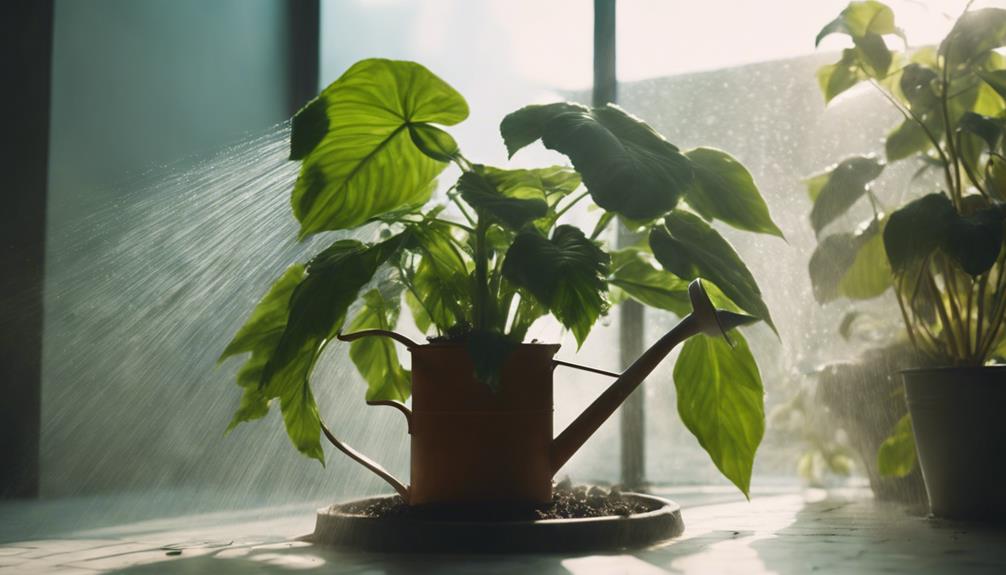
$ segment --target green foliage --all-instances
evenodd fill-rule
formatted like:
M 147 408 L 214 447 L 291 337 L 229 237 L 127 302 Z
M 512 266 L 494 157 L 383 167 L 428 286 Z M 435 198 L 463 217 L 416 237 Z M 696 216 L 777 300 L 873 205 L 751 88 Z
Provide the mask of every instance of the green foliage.
M 709 280 L 723 291 L 726 296 L 746 312 L 764 321 L 775 330 L 774 324 L 753 276 L 728 241 L 700 218 L 687 212 L 675 211 L 665 217 L 665 227 L 656 227 L 651 230 L 649 241 L 655 257 L 665 269 L 686 281 L 701 277 Z
M 745 339 L 735 332 L 730 338 L 736 343 L 733 348 L 722 338 L 699 335 L 690 339 L 684 345 L 673 372 L 677 395 L 678 412 L 686 426 L 709 454 L 717 468 L 747 496 L 749 496 L 750 480 L 756 450 L 764 433 L 765 419 L 761 378 Z
M 595 321 L 608 308 L 605 296 L 609 256 L 577 228 L 567 225 L 556 226 L 551 238 L 546 238 L 533 231 L 520 232 L 509 249 L 502 268 L 504 277 L 515 285 L 525 289 L 547 309 L 566 327 L 572 331 L 579 345 L 583 343 Z
M 387 338 L 365 337 L 352 342 L 350 346 L 350 357 L 368 385 L 366 401 L 396 400 L 406 401 L 411 393 L 411 374 L 400 365 L 393 342 Z M 377 289 L 372 289 L 363 296 L 364 305 L 350 323 L 348 330 L 353 332 L 370 329 L 393 330 L 397 323 L 400 307 L 400 290 L 387 297 Z
M 884 165 L 873 157 L 858 156 L 846 159 L 822 174 L 823 180 L 815 181 L 814 204 L 810 217 L 812 225 L 816 233 L 820 233 L 824 227 L 846 212 L 858 200 L 868 193 L 869 184 L 883 172 Z
M 822 304 L 832 301 L 841 296 L 855 300 L 871 299 L 883 293 L 891 284 L 891 276 L 881 233 L 882 223 L 873 219 L 862 229 L 854 233 L 838 233 L 830 235 L 820 241 L 810 259 L 809 271 L 815 299 Z
M 693 184 L 686 193 L 685 199 L 694 210 L 708 220 L 717 219 L 739 229 L 784 237 L 782 232 L 772 220 L 767 207 L 757 188 L 751 175 L 740 163 L 723 151 L 700 147 L 689 151 L 684 154 L 692 163 L 694 174 Z
M 910 415 L 905 414 L 897 423 L 891 435 L 884 440 L 878 451 L 877 458 L 878 468 L 881 475 L 891 477 L 904 477 L 911 473 L 916 464 L 916 448 Z
M 873 221 L 854 233 L 840 231 L 821 238 L 809 265 L 817 300 L 823 303 L 842 297 L 857 299 L 875 298 L 893 285 L 909 335 L 919 350 L 933 358 L 958 364 L 983 365 L 1005 336 L 1006 294 L 1003 229 L 1006 179 L 1003 165 L 1006 113 L 1006 59 L 993 50 L 1006 45 L 1006 9 L 995 8 L 966 11 L 936 49 L 928 47 L 901 54 L 885 54 L 876 38 L 899 33 L 892 11 L 880 2 L 854 2 L 819 33 L 818 40 L 838 32 L 851 37 L 856 48 L 845 51 L 838 63 L 822 69 L 818 75 L 826 100 L 862 80 L 869 79 L 906 118 L 887 134 L 884 144 L 888 163 L 917 158 L 923 163 L 917 174 L 935 167 L 945 180 L 937 191 L 905 199 L 903 186 L 895 186 L 895 205 L 885 209 L 883 191 L 872 189 L 885 166 L 867 157 L 852 158 L 807 182 L 812 201 L 811 225 L 818 234 L 867 197 L 874 213 Z
M 418 64 L 370 58 L 357 63 L 321 93 L 308 109 L 324 106 L 325 117 L 313 111 L 295 125 L 290 140 L 298 145 L 292 155 L 303 157 L 301 172 L 291 198 L 294 214 L 301 223 L 300 238 L 322 231 L 354 228 L 375 216 L 409 205 L 420 205 L 429 200 L 432 180 L 447 166 L 442 159 L 434 159 L 415 146 L 416 140 L 429 142 L 431 150 L 442 149 L 444 142 L 429 124 L 454 125 L 468 117 L 468 104 L 453 88 Z M 303 141 L 314 142 L 322 129 L 325 134 L 314 146 L 299 145 Z
M 356 63 L 293 118 L 290 157 L 302 166 L 290 198 L 302 238 L 322 231 L 380 227 L 380 241 L 337 240 L 304 265 L 295 265 L 275 283 L 225 350 L 223 357 L 249 353 L 236 378 L 244 393 L 231 425 L 264 417 L 277 397 L 289 436 L 300 451 L 322 461 L 319 412 L 310 385 L 311 371 L 328 344 L 344 331 L 396 329 L 403 302 L 418 330 L 467 347 L 478 380 L 498 390 L 503 363 L 538 318 L 550 315 L 571 331 L 580 345 L 610 305 L 609 287 L 620 295 L 682 316 L 690 310 L 687 281 L 702 276 L 714 305 L 733 311 L 744 310 L 772 323 L 755 280 L 731 246 L 701 217 L 675 209 L 681 199 L 707 220 L 717 220 L 741 230 L 782 236 L 748 171 L 727 153 L 705 147 L 683 153 L 643 122 L 614 106 L 590 108 L 570 103 L 529 106 L 504 117 L 500 130 L 510 154 L 537 141 L 566 155 L 573 165 L 513 170 L 471 163 L 445 128 L 464 120 L 469 111 L 462 95 L 417 63 L 372 59 Z M 682 408 L 682 415 L 723 472 L 747 493 L 754 451 L 761 436 L 763 412 L 757 366 L 742 338 L 735 351 L 712 339 L 686 348 L 685 364 L 675 373 L 680 394 L 699 402 Z M 349 355 L 367 385 L 367 400 L 408 400 L 411 390 L 410 376 L 387 338 L 359 338 L 350 344 Z M 616 216 L 651 240 L 619 251 L 598 239 Z M 590 236 L 562 219 L 579 202 L 592 203 L 598 219 Z M 455 185 L 435 196 L 436 178 L 450 162 L 462 172 Z
M 573 104 L 554 104 L 543 106 L 529 106 L 507 116 L 500 127 L 510 154 L 539 138 L 547 148 L 561 152 L 569 157 L 595 202 L 604 209 L 635 219 L 653 219 L 672 209 L 693 179 L 692 166 L 676 147 L 643 123 L 612 104 L 592 109 Z

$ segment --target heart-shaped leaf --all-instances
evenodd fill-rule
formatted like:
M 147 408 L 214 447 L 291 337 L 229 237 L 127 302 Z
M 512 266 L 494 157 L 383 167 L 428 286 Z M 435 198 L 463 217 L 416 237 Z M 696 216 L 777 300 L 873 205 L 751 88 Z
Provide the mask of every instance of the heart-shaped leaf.
M 957 215 L 949 198 L 942 194 L 934 193 L 912 201 L 891 214 L 883 232 L 884 245 L 892 270 L 896 273 L 901 273 L 912 263 L 927 256 L 944 243 L 949 225 Z
M 651 229 L 649 243 L 654 255 L 663 267 L 680 278 L 689 281 L 699 277 L 710 281 L 722 290 L 724 294 L 746 312 L 763 320 L 775 331 L 775 327 L 754 277 L 729 243 L 707 223 L 694 214 L 677 210 L 665 216 L 665 225 Z
M 291 198 L 294 214 L 301 223 L 300 238 L 322 231 L 353 228 L 378 215 L 409 205 L 425 202 L 432 190 L 433 179 L 444 169 L 446 158 L 457 150 L 452 138 L 428 124 L 454 125 L 468 117 L 468 107 L 463 98 L 445 82 L 422 66 L 412 62 L 371 59 L 358 62 L 327 88 L 295 118 L 291 140 L 291 157 L 303 157 L 303 165 Z
M 609 257 L 577 228 L 567 225 L 556 226 L 551 239 L 545 238 L 536 231 L 527 230 L 519 233 L 507 252 L 501 272 L 507 280 L 530 293 L 566 327 L 572 331 L 579 345 L 583 343 L 596 320 L 608 308 L 605 296 Z
M 692 163 L 680 153 L 678 149 L 640 120 L 612 105 L 591 109 L 575 104 L 564 103 L 541 106 L 529 106 L 508 115 L 500 126 L 508 150 L 512 153 L 539 138 L 547 148 L 558 151 L 569 157 L 595 202 L 602 207 L 633 219 L 648 220 L 658 217 L 673 208 L 692 180 Z
M 946 236 L 941 247 L 970 275 L 976 276 L 986 272 L 994 265 L 1003 247 L 1004 231 L 1004 211 L 999 207 L 992 207 L 979 210 L 970 215 L 954 217 L 946 228 Z

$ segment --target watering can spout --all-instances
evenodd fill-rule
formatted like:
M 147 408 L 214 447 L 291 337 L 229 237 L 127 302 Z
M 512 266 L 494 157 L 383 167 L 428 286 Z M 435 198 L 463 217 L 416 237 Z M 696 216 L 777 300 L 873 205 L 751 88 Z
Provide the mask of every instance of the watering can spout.
M 552 445 L 552 471 L 554 475 L 616 410 L 669 353 L 676 346 L 691 337 L 700 333 L 712 336 L 725 338 L 730 342 L 727 332 L 736 327 L 749 324 L 758 320 L 754 317 L 715 308 L 706 293 L 700 280 L 696 279 L 688 286 L 692 312 L 642 354 L 635 362 L 619 375 L 617 380 L 606 390 L 555 439 Z M 560 365 L 570 365 L 559 361 Z

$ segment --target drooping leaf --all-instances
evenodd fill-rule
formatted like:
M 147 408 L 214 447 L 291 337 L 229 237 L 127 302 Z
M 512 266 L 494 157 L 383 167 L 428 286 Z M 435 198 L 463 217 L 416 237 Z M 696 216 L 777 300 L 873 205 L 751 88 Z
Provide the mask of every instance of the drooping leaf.
M 750 480 L 756 451 L 764 433 L 765 424 L 763 387 L 757 365 L 742 335 L 734 331 L 730 337 L 735 343 L 733 348 L 722 338 L 715 338 L 700 334 L 686 341 L 674 368 L 673 376 L 677 393 L 678 412 L 684 424 L 693 433 L 719 470 L 747 496 L 749 496 Z
M 820 189 L 810 215 L 812 226 L 815 232 L 819 233 L 828 224 L 844 213 L 860 198 L 867 193 L 869 184 L 880 175 L 884 168 L 883 164 L 873 157 L 867 156 L 854 156 L 846 159 L 827 171 L 828 178 Z
M 877 453 L 877 462 L 880 475 L 888 477 L 905 477 L 913 471 L 916 463 L 916 448 L 910 415 L 905 414 L 897 423 L 890 436 L 883 441 Z
M 957 215 L 949 199 L 942 194 L 934 193 L 912 201 L 891 214 L 883 232 L 884 246 L 892 269 L 896 274 L 904 271 L 911 263 L 927 256 L 944 243 L 949 225 Z
M 746 168 L 728 154 L 720 150 L 699 147 L 685 152 L 685 156 L 693 163 L 694 179 L 685 196 L 686 201 L 701 215 L 707 219 L 718 219 L 738 229 L 769 234 L 783 237 L 782 232 L 772 220 L 768 209 L 751 175 Z
M 256 306 L 248 319 L 235 335 L 219 358 L 221 362 L 226 358 L 246 352 L 253 352 L 260 349 L 270 349 L 276 345 L 287 323 L 288 307 L 293 292 L 303 279 L 306 273 L 304 265 L 294 264 L 277 280 Z
M 411 394 L 411 374 L 401 366 L 393 341 L 384 337 L 364 337 L 351 342 L 349 356 L 368 385 L 366 401 L 395 400 L 405 402 Z M 363 296 L 364 305 L 350 323 L 347 331 L 354 332 L 367 329 L 395 330 L 400 309 L 399 290 L 395 290 L 387 297 L 377 289 L 372 289 Z
M 709 280 L 721 289 L 726 296 L 746 312 L 765 321 L 775 332 L 775 327 L 754 277 L 729 243 L 705 221 L 691 213 L 676 210 L 665 217 L 665 225 L 651 229 L 649 244 L 659 263 L 667 270 L 684 280 L 689 281 L 699 277 Z
M 621 289 L 632 298 L 646 305 L 670 311 L 682 318 L 690 312 L 691 308 L 687 282 L 667 271 L 658 269 L 645 259 L 639 250 L 631 249 L 623 249 L 612 253 L 611 273 L 608 280 L 610 284 Z
M 503 193 L 487 178 L 476 172 L 467 172 L 460 177 L 457 187 L 462 198 L 478 212 L 505 226 L 515 230 L 534 220 L 546 215 L 549 207 L 545 199 L 544 191 L 527 186 L 520 186 L 509 189 L 509 195 Z
M 543 106 L 529 106 L 508 115 L 500 126 L 510 154 L 540 137 L 545 146 L 569 157 L 595 202 L 603 208 L 636 219 L 653 219 L 672 209 L 693 178 L 691 163 L 675 147 L 643 122 L 613 105 L 593 109 L 569 103 Z
M 309 261 L 302 279 L 292 291 L 286 313 L 286 324 L 273 345 L 260 344 L 254 349 L 251 361 L 254 368 L 250 373 L 258 377 L 257 388 L 266 401 L 278 397 L 288 436 L 301 453 L 324 462 L 320 442 L 320 421 L 316 404 L 310 389 L 309 376 L 324 343 L 342 327 L 348 308 L 356 298 L 359 291 L 371 278 L 379 266 L 396 252 L 405 240 L 406 234 L 400 234 L 383 242 L 369 246 L 352 240 L 340 240 Z M 238 383 L 250 383 L 246 379 Z
M 300 238 L 322 231 L 352 228 L 380 214 L 427 200 L 431 191 L 431 183 L 446 165 L 417 148 L 414 138 L 429 144 L 427 153 L 445 147 L 443 135 L 425 124 L 453 125 L 467 118 L 469 108 L 460 94 L 421 65 L 410 62 L 368 58 L 355 64 L 310 104 L 302 128 L 295 127 L 292 137 L 298 153 L 310 149 L 303 157 L 303 165 L 291 198 L 294 214 L 301 223 Z M 314 146 L 319 124 L 317 110 L 323 105 L 327 120 L 327 132 Z
M 519 233 L 506 254 L 502 270 L 503 275 L 508 281 L 530 293 L 554 315 L 564 326 L 572 331 L 581 346 L 595 321 L 608 308 L 605 297 L 609 258 L 595 243 L 586 238 L 580 229 L 567 225 L 556 227 L 550 240 L 535 231 L 526 231 Z

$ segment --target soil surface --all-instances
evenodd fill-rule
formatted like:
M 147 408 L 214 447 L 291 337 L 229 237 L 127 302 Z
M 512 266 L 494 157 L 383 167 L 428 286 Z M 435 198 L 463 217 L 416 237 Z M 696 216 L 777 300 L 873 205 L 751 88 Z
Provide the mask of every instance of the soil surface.
M 598 486 L 578 485 L 574 486 L 566 480 L 554 486 L 552 502 L 536 506 L 515 505 L 511 503 L 484 505 L 441 505 L 409 506 L 398 496 L 363 502 L 350 503 L 338 507 L 341 512 L 377 518 L 437 521 L 523 521 L 550 519 L 568 519 L 613 516 L 625 516 L 652 511 L 651 506 L 634 499 L 623 496 L 620 489 L 616 487 L 610 489 Z

